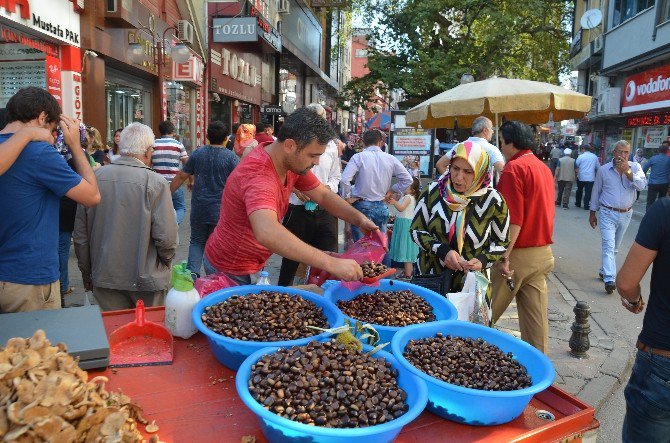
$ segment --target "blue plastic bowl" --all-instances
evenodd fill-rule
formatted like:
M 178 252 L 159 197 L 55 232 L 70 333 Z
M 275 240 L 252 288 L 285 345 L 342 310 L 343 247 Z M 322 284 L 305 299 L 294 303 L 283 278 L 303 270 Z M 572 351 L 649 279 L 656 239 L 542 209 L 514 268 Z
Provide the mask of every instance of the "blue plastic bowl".
M 422 378 L 427 384 L 429 392 L 428 410 L 444 418 L 461 423 L 472 425 L 492 426 L 509 422 L 521 415 L 533 396 L 549 387 L 555 378 L 555 371 L 551 362 L 546 356 L 530 345 L 508 334 L 480 325 L 458 321 L 442 321 L 406 327 L 395 335 L 391 345 L 394 354 L 403 367 Z M 458 337 L 481 338 L 490 344 L 497 345 L 504 353 L 512 352 L 515 358 L 526 367 L 533 383 L 530 387 L 513 391 L 488 391 L 471 389 L 450 384 L 428 375 L 409 363 L 402 354 L 409 340 L 436 336 L 437 332 Z
M 382 357 L 391 362 L 393 368 L 398 369 L 398 384 L 407 394 L 406 402 L 410 408 L 403 416 L 383 424 L 360 428 L 329 428 L 307 425 L 281 417 L 266 409 L 252 397 L 248 389 L 248 383 L 251 372 L 251 367 L 263 356 L 277 351 L 278 347 L 269 347 L 258 351 L 247 358 L 239 368 L 236 377 L 236 386 L 239 396 L 248 408 L 257 415 L 263 432 L 268 440 L 273 443 L 351 443 L 355 442 L 378 443 L 393 442 L 404 426 L 412 421 L 424 410 L 428 398 L 426 385 L 423 380 L 403 368 L 396 359 L 389 352 L 379 351 L 373 355 L 376 359 Z M 372 347 L 364 345 L 364 351 L 369 351 Z
M 304 345 L 312 340 L 328 337 L 330 334 L 324 332 L 313 336 L 294 340 L 265 342 L 257 341 L 247 341 L 225 337 L 210 330 L 202 321 L 201 317 L 207 307 L 221 302 L 236 294 L 241 296 L 254 293 L 258 293 L 262 290 L 281 292 L 299 296 L 314 303 L 322 309 L 330 328 L 344 325 L 344 317 L 335 305 L 321 296 L 302 290 L 293 288 L 267 285 L 268 286 L 247 285 L 233 287 L 220 290 L 208 295 L 197 303 L 192 312 L 192 319 L 197 329 L 206 336 L 212 352 L 218 361 L 230 369 L 235 371 L 249 355 L 263 348 L 270 347 L 287 347 Z
M 333 303 L 337 308 L 337 302 L 341 300 L 345 301 L 350 300 L 363 293 L 373 293 L 378 290 L 385 291 L 410 290 L 418 296 L 423 298 L 433 307 L 433 311 L 436 317 L 435 321 L 446 320 L 456 320 L 458 316 L 457 310 L 451 302 L 445 297 L 437 293 L 422 287 L 409 283 L 396 280 L 382 279 L 379 286 L 375 287 L 371 286 L 363 286 L 353 291 L 349 290 L 340 283 L 335 284 L 327 288 L 324 293 L 324 297 Z M 380 336 L 380 343 L 391 342 L 394 334 L 405 327 L 397 327 L 372 324 Z M 357 320 L 343 313 L 344 318 L 355 321 Z

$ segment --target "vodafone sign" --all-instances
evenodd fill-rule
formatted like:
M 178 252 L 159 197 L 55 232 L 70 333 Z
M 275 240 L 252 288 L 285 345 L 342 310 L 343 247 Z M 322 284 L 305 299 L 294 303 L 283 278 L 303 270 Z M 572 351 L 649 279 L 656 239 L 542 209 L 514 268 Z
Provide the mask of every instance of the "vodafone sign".
M 656 109 L 670 107 L 670 65 L 661 67 L 642 72 L 626 78 L 624 88 L 622 108 L 622 113 Z

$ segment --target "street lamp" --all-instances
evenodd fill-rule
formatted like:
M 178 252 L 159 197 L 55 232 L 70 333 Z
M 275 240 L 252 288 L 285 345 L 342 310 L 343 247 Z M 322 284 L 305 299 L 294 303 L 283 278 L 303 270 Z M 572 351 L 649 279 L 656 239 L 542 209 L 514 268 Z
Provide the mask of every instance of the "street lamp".
M 160 39 L 157 39 L 157 34 L 150 28 L 140 23 L 139 27 L 143 30 L 147 31 L 152 37 L 154 60 L 158 70 L 158 75 L 160 79 L 162 75 L 162 69 L 166 63 L 165 55 L 167 51 L 171 58 L 175 63 L 180 64 L 187 62 L 191 56 L 188 46 L 181 41 L 172 47 L 165 45 L 166 34 L 170 31 L 177 31 L 176 27 L 169 27 L 164 30 Z M 126 54 L 129 60 L 136 64 L 142 63 L 144 54 L 144 47 L 138 42 L 129 44 Z
M 475 80 L 473 75 L 469 73 L 465 73 L 461 76 L 460 83 L 461 84 L 473 83 Z

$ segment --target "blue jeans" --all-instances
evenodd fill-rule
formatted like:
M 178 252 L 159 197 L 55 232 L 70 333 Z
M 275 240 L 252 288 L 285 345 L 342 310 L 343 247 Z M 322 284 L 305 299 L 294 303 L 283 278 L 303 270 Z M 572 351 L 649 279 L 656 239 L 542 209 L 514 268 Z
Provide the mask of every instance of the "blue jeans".
M 629 382 L 624 391 L 626 403 L 626 413 L 624 419 L 622 433 L 622 439 L 623 443 L 652 442 L 670 442 L 670 358 L 651 353 L 638 350 L 635 362 Z
M 600 206 L 600 216 L 598 222 L 600 226 L 602 245 L 602 266 L 600 270 L 604 277 L 604 282 L 614 283 L 616 275 L 616 254 L 632 217 L 632 210 L 625 213 L 620 213 Z
M 203 265 L 207 276 L 208 275 L 216 273 L 224 274 L 239 285 L 251 285 L 251 274 L 245 275 L 235 275 L 226 273 L 219 271 L 207 260 L 206 256 L 203 256 Z
M 69 288 L 68 263 L 70 252 L 70 247 L 72 232 L 59 231 L 59 240 L 58 249 L 59 261 L 60 283 L 60 288 L 61 294 L 65 293 Z
M 353 204 L 354 208 L 361 212 L 376 224 L 382 233 L 386 233 L 388 229 L 387 225 L 389 218 L 388 208 L 383 201 L 375 202 L 359 200 Z M 363 237 L 363 234 L 357 226 L 352 226 L 352 235 L 354 242 Z M 391 266 L 391 261 L 390 254 L 387 253 L 384 257 L 383 264 L 389 267 Z
M 187 266 L 190 271 L 199 274 L 203 261 L 204 251 L 207 240 L 216 226 L 215 224 L 199 223 L 191 222 L 191 235 L 188 256 L 188 261 Z
M 180 187 L 172 194 L 172 198 L 173 206 L 175 210 L 178 225 L 181 225 L 186 212 L 185 193 L 184 188 Z

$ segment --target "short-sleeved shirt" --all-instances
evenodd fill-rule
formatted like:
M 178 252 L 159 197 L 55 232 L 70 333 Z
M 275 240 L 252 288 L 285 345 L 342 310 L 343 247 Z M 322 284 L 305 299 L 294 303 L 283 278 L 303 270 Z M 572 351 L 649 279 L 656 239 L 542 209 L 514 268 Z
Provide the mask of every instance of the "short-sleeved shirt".
M 154 151 L 152 155 L 152 168 L 157 172 L 162 175 L 170 182 L 172 181 L 180 169 L 180 163 L 182 158 L 188 157 L 185 147 L 178 140 L 168 137 L 162 137 L 155 140 L 154 145 Z
M 81 182 L 82 178 L 72 170 L 54 147 L 44 142 L 31 142 L 24 149 L 15 162 L 4 174 L 0 175 L 0 216 L 0 281 L 30 285 L 40 285 L 49 284 L 59 279 L 58 242 L 60 198 Z M 13 134 L 0 134 L 0 143 L 5 141 Z
M 598 157 L 594 153 L 590 152 L 585 152 L 578 156 L 575 162 L 575 166 L 578 170 L 577 179 L 580 181 L 588 181 L 593 182 L 596 178 L 596 173 L 600 165 Z
M 649 176 L 648 184 L 666 184 L 670 182 L 670 157 L 664 154 L 656 154 L 649 159 L 644 165 L 643 170 L 646 174 L 650 168 L 651 172 Z
M 215 225 L 219 219 L 222 195 L 227 179 L 239 162 L 239 158 L 231 151 L 223 147 L 202 146 L 194 151 L 185 165 L 183 171 L 194 176 L 194 184 L 192 192 L 190 220 L 192 224 L 210 224 Z
M 555 204 L 555 190 L 553 177 L 548 167 L 542 162 L 529 150 L 521 150 L 504 167 L 497 188 L 504 198 L 509 208 L 510 223 L 521 226 L 521 230 L 513 248 L 523 248 L 545 246 L 553 243 L 552 239 Z
M 649 297 L 643 322 L 643 327 L 639 337 L 640 341 L 653 348 L 670 350 L 670 293 L 668 289 L 670 285 L 670 246 L 670 198 L 660 198 L 647 211 L 640 224 L 639 230 L 635 241 L 644 248 L 657 251 L 656 257 L 653 263 Z
M 206 259 L 218 270 L 234 275 L 246 275 L 261 271 L 272 252 L 257 242 L 248 217 L 255 211 L 266 209 L 274 211 L 279 222 L 284 217 L 288 208 L 289 197 L 294 188 L 303 191 L 309 191 L 317 187 L 320 183 L 317 177 L 309 170 L 304 176 L 288 171 L 285 186 L 281 181 L 272 161 L 264 146 L 259 146 L 246 156 L 233 171 L 228 178 L 222 197 L 220 217 L 217 226 L 209 238 L 205 250 Z

